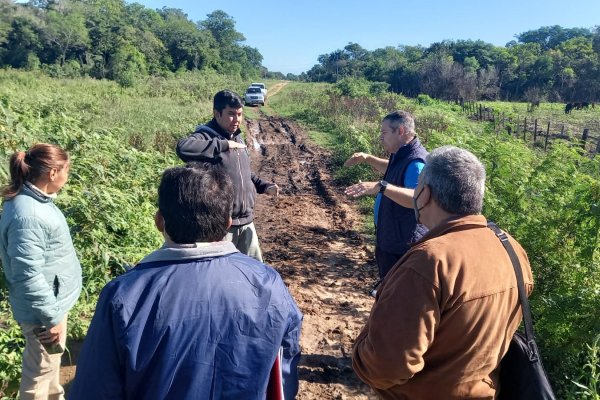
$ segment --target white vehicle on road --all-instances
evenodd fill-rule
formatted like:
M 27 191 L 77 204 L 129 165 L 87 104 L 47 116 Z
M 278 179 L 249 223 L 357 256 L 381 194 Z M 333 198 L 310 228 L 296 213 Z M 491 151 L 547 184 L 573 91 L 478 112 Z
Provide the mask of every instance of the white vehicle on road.
M 267 92 L 268 92 L 265 84 L 263 83 L 251 83 L 250 87 L 259 87 L 261 90 L 263 94 L 265 99 L 267 98 Z
M 254 105 L 259 104 L 264 106 L 265 102 L 265 97 L 262 92 L 260 87 L 250 86 L 246 91 L 245 95 L 244 96 L 244 103 L 247 105 Z

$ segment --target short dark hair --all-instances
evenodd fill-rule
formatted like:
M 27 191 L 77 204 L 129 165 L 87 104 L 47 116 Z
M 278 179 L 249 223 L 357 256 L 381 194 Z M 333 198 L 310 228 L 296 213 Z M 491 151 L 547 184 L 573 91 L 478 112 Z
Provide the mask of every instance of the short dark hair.
M 233 198 L 233 187 L 230 179 L 221 166 L 206 162 L 193 162 L 183 166 L 170 168 L 164 171 L 158 191 L 158 206 L 165 223 L 165 231 L 175 243 L 184 244 L 199 242 L 212 242 L 222 240 L 226 235 L 232 210 Z
M 414 118 L 408 111 L 397 110 L 386 115 L 383 119 L 383 121 L 389 121 L 391 128 L 395 130 L 400 126 L 403 126 L 406 132 L 413 135 L 416 135 Z
M 236 93 L 230 90 L 226 89 L 215 94 L 213 101 L 213 108 L 220 113 L 228 106 L 235 109 L 242 108 L 243 104 L 241 97 Z

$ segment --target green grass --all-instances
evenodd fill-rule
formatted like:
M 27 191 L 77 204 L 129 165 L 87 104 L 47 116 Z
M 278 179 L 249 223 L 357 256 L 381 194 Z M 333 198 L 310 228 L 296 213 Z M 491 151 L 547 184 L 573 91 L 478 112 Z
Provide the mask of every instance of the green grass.
M 550 122 L 550 133 L 553 134 L 563 133 L 570 136 L 580 137 L 586 127 L 590 130 L 589 134 L 596 139 L 600 138 L 600 107 L 591 108 L 583 110 L 574 110 L 569 114 L 564 114 L 565 104 L 561 103 L 541 103 L 539 107 L 534 108 L 532 112 L 528 112 L 529 103 L 489 102 L 481 102 L 486 107 L 490 107 L 499 113 L 511 118 L 514 121 L 518 121 L 522 128 L 526 118 L 528 122 L 529 130 L 532 131 L 536 118 L 538 121 L 538 130 L 546 131 L 548 122 Z
M 382 150 L 377 142 L 380 121 L 386 113 L 398 109 L 410 111 L 415 116 L 418 134 L 428 149 L 450 144 L 466 148 L 478 156 L 486 166 L 488 174 L 484 204 L 484 214 L 516 237 L 528 252 L 536 282 L 532 303 L 538 337 L 545 363 L 561 399 L 580 399 L 580 389 L 572 381 L 594 382 L 598 379 L 585 366 L 586 343 L 592 343 L 600 327 L 600 322 L 593 316 L 600 307 L 600 157 L 590 157 L 575 144 L 561 140 L 552 141 L 547 152 L 507 133 L 495 132 L 491 123 L 474 121 L 464 114 L 460 106 L 425 98 L 414 100 L 391 94 L 375 97 L 348 98 L 339 95 L 333 85 L 295 83 L 287 86 L 279 100 L 271 105 L 279 112 L 297 120 L 311 131 L 316 131 L 315 139 L 332 150 L 336 177 L 344 184 L 380 178 L 367 167 L 342 168 L 342 163 L 352 152 L 363 151 L 382 156 Z M 564 105 L 542 104 L 539 110 L 527 115 L 526 103 L 488 103 L 487 105 L 516 118 L 522 113 L 531 118 L 563 118 L 576 129 L 598 119 L 598 109 L 564 117 Z M 372 227 L 372 205 L 363 200 L 358 203 L 365 214 L 365 227 Z M 599 371 L 600 367 L 596 358 L 592 362 Z
M 291 82 L 269 100 L 264 113 L 283 115 L 302 124 L 315 142 L 331 149 L 336 179 L 342 184 L 379 179 L 380 175 L 363 166 L 343 168 L 341 163 L 357 150 L 385 156 L 378 142 L 380 120 L 390 111 L 403 108 L 415 114 L 418 134 L 429 150 L 447 143 L 467 148 L 482 159 L 488 172 L 484 210 L 486 215 L 515 236 L 528 252 L 536 279 L 532 303 L 539 340 L 546 365 L 563 399 L 581 399 L 575 381 L 588 385 L 598 380 L 591 373 L 585 355 L 600 327 L 597 312 L 600 305 L 600 160 L 581 153 L 579 147 L 563 141 L 553 142 L 547 152 L 506 134 L 494 132 L 490 124 L 469 120 L 458 106 L 421 97 L 419 101 L 388 93 L 378 96 L 343 97 L 334 85 Z M 70 152 L 73 162 L 71 178 L 58 199 L 58 204 L 67 217 L 84 271 L 84 290 L 77 306 L 72 312 L 71 338 L 83 338 L 98 294 L 105 283 L 160 244 L 162 238 L 153 225 L 158 180 L 164 168 L 181 163 L 173 152 L 175 140 L 189 134 L 196 125 L 211 119 L 213 93 L 227 87 L 242 93 L 250 82 L 215 74 L 187 73 L 170 79 L 152 78 L 139 82 L 132 88 L 122 89 L 112 82 L 89 79 L 52 79 L 36 73 L 0 71 L 0 180 L 7 182 L 7 159 L 13 151 L 25 149 L 37 140 L 58 143 Z M 0 291 L 0 391 L 17 377 L 19 372 L 21 337 L 8 309 L 5 290 Z M 561 117 L 578 128 L 589 121 L 598 120 L 600 110 L 576 111 L 564 117 L 563 105 L 542 104 L 531 116 Z M 524 103 L 492 103 L 492 107 L 518 115 L 527 110 Z M 365 227 L 372 227 L 372 198 L 357 203 L 365 215 Z M 259 117 L 258 108 L 247 107 L 244 114 L 251 119 Z M 271 88 L 278 81 L 266 81 Z
M 212 113 L 212 95 L 233 81 L 238 89 L 244 85 L 224 76 L 206 76 L 190 73 L 168 80 L 153 78 L 127 89 L 122 89 L 113 82 L 88 79 L 52 79 L 40 74 L 0 70 L 0 181 L 8 183 L 8 158 L 16 150 L 23 150 L 37 142 L 49 142 L 59 144 L 71 154 L 72 162 L 70 178 L 56 202 L 67 218 L 83 271 L 84 285 L 80 300 L 70 314 L 69 338 L 83 339 L 95 306 L 97 297 L 104 284 L 160 245 L 161 236 L 154 226 L 156 192 L 161 173 L 165 168 L 181 163 L 174 153 L 175 140 L 189 134 L 197 124 L 209 120 Z M 0 398 L 6 395 L 19 377 L 22 341 L 19 329 L 8 310 L 6 289 L 0 291 Z

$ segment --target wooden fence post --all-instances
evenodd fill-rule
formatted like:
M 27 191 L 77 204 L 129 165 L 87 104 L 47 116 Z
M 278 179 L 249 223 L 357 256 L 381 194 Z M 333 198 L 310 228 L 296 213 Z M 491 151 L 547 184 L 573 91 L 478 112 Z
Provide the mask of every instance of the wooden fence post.
M 545 139 L 544 150 L 548 149 L 547 148 L 549 135 L 550 127 L 551 122 L 549 120 L 547 127 L 546 135 Z
M 479 104 L 479 119 L 480 121 L 483 120 L 483 108 L 481 104 Z
M 534 130 L 533 141 L 535 145 L 537 138 L 538 121 L 537 117 L 534 122 Z
M 587 140 L 588 138 L 589 130 L 590 129 L 586 128 L 583 130 L 582 137 L 582 147 L 585 151 L 586 145 Z
M 527 123 L 527 118 L 524 118 L 523 133 L 523 140 L 526 142 Z

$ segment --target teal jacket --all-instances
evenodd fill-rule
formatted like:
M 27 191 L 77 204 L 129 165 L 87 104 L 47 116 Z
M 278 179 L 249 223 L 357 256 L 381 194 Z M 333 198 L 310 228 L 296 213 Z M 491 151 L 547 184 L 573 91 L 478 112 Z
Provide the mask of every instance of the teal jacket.
M 75 251 L 65 217 L 54 203 L 52 198 L 35 191 L 26 183 L 20 193 L 12 199 L 4 202 L 0 224 L 0 255 L 9 290 L 9 299 L 14 317 L 18 322 L 54 326 L 60 322 L 78 299 L 81 289 L 81 267 Z

